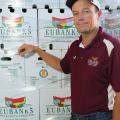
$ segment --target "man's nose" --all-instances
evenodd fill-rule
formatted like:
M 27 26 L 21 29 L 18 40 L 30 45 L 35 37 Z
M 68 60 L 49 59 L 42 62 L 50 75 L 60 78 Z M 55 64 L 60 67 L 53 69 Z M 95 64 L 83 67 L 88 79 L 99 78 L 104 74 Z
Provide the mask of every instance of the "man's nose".
M 79 21 L 83 21 L 85 19 L 83 17 L 79 17 L 78 20 Z
M 84 16 L 82 12 L 79 12 L 78 17 L 78 21 L 83 21 L 84 20 Z

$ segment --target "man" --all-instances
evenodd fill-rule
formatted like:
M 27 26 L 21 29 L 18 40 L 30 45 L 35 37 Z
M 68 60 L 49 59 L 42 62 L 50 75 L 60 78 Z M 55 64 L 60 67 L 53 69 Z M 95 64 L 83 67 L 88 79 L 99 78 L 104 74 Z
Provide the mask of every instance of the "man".
M 38 53 L 46 63 L 57 70 L 58 70 L 67 74 L 71 72 L 71 99 L 72 113 L 71 120 L 120 120 L 120 77 L 119 73 L 120 69 L 120 44 L 118 40 L 104 32 L 102 28 L 99 25 L 99 21 L 101 14 L 100 6 L 98 1 L 96 0 L 67 0 L 66 5 L 71 9 L 73 13 L 74 23 L 77 29 L 81 34 L 80 38 L 72 43 L 65 56 L 62 60 L 42 50 L 42 49 L 32 45 L 25 44 L 18 49 L 19 53 L 22 57 L 23 56 L 27 53 L 34 52 Z M 116 93 L 114 106 L 113 108 L 113 112 L 109 110 L 108 105 L 108 94 L 107 89 L 110 84 Z

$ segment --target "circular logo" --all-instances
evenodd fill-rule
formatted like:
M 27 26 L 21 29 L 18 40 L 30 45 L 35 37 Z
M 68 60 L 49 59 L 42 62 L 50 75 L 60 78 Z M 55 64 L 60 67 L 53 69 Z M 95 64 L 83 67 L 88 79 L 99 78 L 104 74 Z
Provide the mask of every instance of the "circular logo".
M 39 74 L 42 78 L 46 78 L 48 75 L 48 71 L 44 68 L 42 68 L 39 73 Z

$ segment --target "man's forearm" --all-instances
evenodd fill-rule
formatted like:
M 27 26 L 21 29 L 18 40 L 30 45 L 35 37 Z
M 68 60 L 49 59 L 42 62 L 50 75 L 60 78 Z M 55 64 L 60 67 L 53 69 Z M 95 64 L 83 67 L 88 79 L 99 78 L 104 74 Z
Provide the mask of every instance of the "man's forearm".
M 119 98 L 116 98 L 115 101 L 113 109 L 113 113 L 112 120 L 120 120 L 120 102 Z
M 40 48 L 36 47 L 35 46 L 35 51 L 46 63 L 47 64 L 53 68 L 57 70 L 62 72 L 62 70 L 60 64 L 60 59 L 57 57 L 53 55 L 46 52 Z

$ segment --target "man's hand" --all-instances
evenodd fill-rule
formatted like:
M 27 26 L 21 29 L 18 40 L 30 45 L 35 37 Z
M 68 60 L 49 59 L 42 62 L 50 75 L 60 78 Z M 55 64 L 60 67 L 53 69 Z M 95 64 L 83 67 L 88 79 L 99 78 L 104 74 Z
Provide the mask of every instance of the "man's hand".
M 28 44 L 23 44 L 23 45 L 19 47 L 18 52 L 19 55 L 21 56 L 25 56 L 25 54 L 30 53 L 36 52 L 36 50 L 37 46 L 32 45 Z
M 37 53 L 46 63 L 47 64 L 53 68 L 61 72 L 63 72 L 61 67 L 60 62 L 61 59 L 55 56 L 53 56 L 53 55 L 46 52 L 40 48 L 36 46 L 28 44 L 23 44 L 18 50 L 18 54 L 24 57 L 25 56 L 27 55 L 25 54 L 33 53 Z

